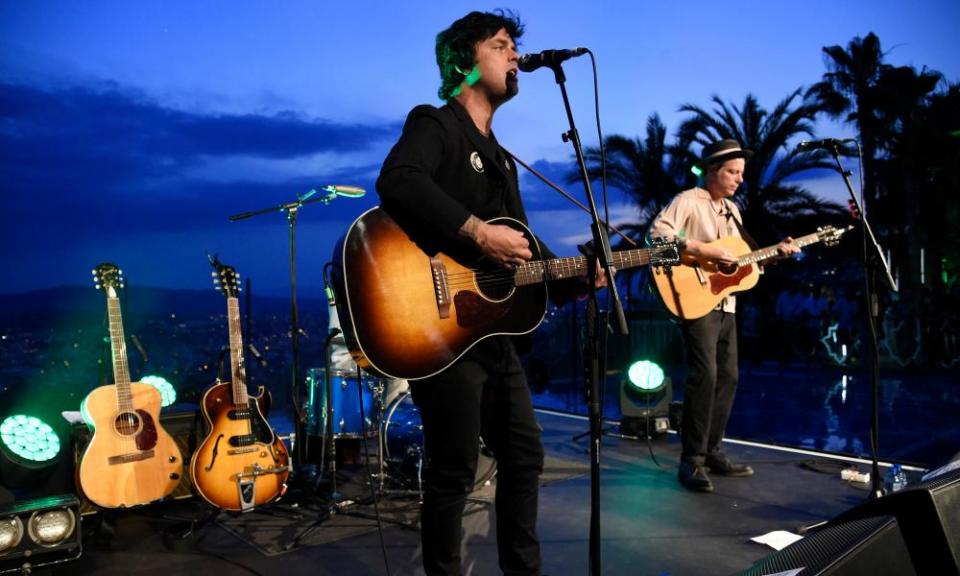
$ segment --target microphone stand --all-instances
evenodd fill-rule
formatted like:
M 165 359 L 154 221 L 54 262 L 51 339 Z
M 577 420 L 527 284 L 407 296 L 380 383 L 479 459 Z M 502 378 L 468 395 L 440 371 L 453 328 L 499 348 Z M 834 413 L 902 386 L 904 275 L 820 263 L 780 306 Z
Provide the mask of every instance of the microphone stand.
M 588 409 L 590 429 L 591 491 L 591 511 L 589 557 L 590 574 L 597 576 L 602 574 L 600 539 L 600 445 L 602 433 L 602 409 L 599 392 L 602 378 L 599 339 L 602 329 L 595 283 L 595 267 L 592 262 L 588 262 L 589 296 L 587 312 L 588 356 L 588 372 L 585 393 Z M 553 71 L 560 89 L 570 129 L 562 135 L 563 141 L 572 143 L 583 182 L 592 220 L 591 228 L 595 253 L 606 275 L 616 315 L 620 334 L 628 334 L 627 323 L 613 276 L 611 265 L 612 256 L 606 229 L 599 216 L 593 195 L 589 176 L 565 85 L 566 77 L 559 62 L 549 66 Z
M 831 142 L 828 146 L 854 204 L 862 226 L 863 240 L 863 263 L 865 278 L 865 301 L 871 338 L 872 386 L 872 411 L 870 435 L 871 439 L 871 499 L 883 497 L 884 491 L 879 472 L 879 406 L 880 364 L 877 328 L 879 320 L 879 306 L 876 289 L 877 280 L 882 277 L 891 292 L 898 292 L 898 287 L 891 274 L 890 270 L 863 209 L 849 179 L 849 172 L 844 169 L 840 161 L 839 142 Z
M 298 213 L 302 206 L 318 202 L 328 204 L 338 195 L 335 187 L 322 188 L 327 194 L 317 195 L 317 189 L 312 189 L 294 201 L 256 210 L 236 214 L 229 217 L 230 222 L 238 221 L 269 213 L 279 212 L 287 214 L 289 234 L 289 256 L 291 291 L 291 325 L 292 371 L 291 395 L 295 414 L 295 440 L 293 458 L 293 470 L 298 471 L 303 463 L 306 444 L 306 435 L 304 429 L 304 414 L 300 404 L 299 365 L 299 338 L 301 331 L 298 318 L 296 269 L 295 232 Z

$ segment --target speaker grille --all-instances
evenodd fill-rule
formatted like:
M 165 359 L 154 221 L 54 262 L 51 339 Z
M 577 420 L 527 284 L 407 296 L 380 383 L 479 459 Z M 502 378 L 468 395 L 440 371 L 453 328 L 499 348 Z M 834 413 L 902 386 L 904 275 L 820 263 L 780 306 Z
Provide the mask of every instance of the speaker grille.
M 895 518 L 890 517 L 872 517 L 827 527 L 762 560 L 746 571 L 740 576 L 759 576 L 800 569 L 799 575 L 895 574 L 903 576 L 916 575 Z

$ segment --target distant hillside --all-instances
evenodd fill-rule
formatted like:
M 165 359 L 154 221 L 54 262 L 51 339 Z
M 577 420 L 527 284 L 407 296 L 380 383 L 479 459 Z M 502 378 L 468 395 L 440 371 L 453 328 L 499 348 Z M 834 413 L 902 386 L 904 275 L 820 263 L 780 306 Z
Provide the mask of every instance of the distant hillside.
M 105 312 L 105 295 L 91 287 L 64 286 L 16 294 L 0 295 L 0 327 L 16 326 L 24 328 L 47 324 L 54 320 L 69 318 L 77 322 L 98 321 Z M 225 312 L 225 297 L 214 290 L 184 290 L 149 287 L 128 287 L 121 291 L 120 298 L 125 318 L 175 315 L 180 321 L 198 319 Z M 251 306 L 253 316 L 272 315 L 289 318 L 291 301 L 287 298 L 253 296 Z M 299 314 L 326 315 L 326 303 L 323 299 L 298 297 Z M 247 306 L 245 294 L 240 294 L 241 309 Z

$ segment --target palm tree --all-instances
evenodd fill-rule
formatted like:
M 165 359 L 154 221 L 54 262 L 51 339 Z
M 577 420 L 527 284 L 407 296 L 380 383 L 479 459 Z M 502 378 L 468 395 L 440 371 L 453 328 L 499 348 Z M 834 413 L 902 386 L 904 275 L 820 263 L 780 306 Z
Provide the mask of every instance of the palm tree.
M 857 127 L 863 152 L 864 172 L 864 194 L 868 200 L 876 199 L 876 156 L 879 149 L 883 127 L 877 116 L 877 97 L 876 88 L 884 68 L 880 39 L 872 32 L 863 38 L 856 37 L 848 43 L 847 48 L 837 45 L 822 48 L 827 71 L 821 81 L 810 87 L 807 95 L 817 100 L 824 111 L 833 118 L 841 118 Z
M 802 89 L 798 89 L 785 98 L 770 112 L 761 107 L 753 95 L 748 94 L 740 107 L 725 102 L 717 96 L 712 97 L 713 111 L 691 104 L 684 104 L 679 110 L 692 114 L 679 127 L 677 149 L 686 151 L 685 155 L 676 155 L 677 162 L 690 166 L 696 158 L 692 148 L 696 144 L 702 146 L 726 138 L 734 138 L 755 154 L 746 165 L 743 188 L 735 197 L 752 235 L 762 244 L 775 242 L 787 234 L 805 233 L 817 225 L 842 218 L 846 211 L 841 206 L 821 199 L 797 185 L 788 183 L 790 178 L 804 171 L 817 168 L 835 170 L 833 163 L 828 161 L 823 151 L 798 151 L 787 144 L 799 136 L 813 137 L 813 121 L 820 109 L 818 103 L 801 98 Z
M 666 128 L 657 114 L 652 114 L 646 122 L 646 135 L 644 139 L 613 135 L 604 139 L 604 146 L 607 157 L 606 174 L 609 185 L 627 193 L 636 204 L 638 216 L 635 222 L 623 225 L 621 229 L 635 240 L 641 241 L 655 216 L 681 188 L 676 174 L 669 169 L 668 162 L 671 150 L 666 141 Z M 599 181 L 603 175 L 600 149 L 588 147 L 585 151 L 588 173 L 592 181 Z M 580 181 L 580 172 L 571 172 L 567 178 L 568 182 Z

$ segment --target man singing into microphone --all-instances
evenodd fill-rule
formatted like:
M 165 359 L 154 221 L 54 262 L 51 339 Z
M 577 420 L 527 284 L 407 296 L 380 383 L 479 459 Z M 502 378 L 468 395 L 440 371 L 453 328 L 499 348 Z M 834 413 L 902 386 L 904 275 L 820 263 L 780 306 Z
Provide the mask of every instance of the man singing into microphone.
M 515 43 L 524 29 L 514 14 L 472 12 L 437 35 L 435 53 L 441 76 L 440 98 L 447 103 L 442 107 L 418 106 L 409 113 L 401 136 L 383 164 L 377 185 L 383 208 L 428 255 L 438 250 L 454 257 L 474 258 L 479 254 L 507 269 L 534 257 L 526 236 L 509 226 L 489 224 L 485 221 L 503 215 L 527 222 L 519 193 L 515 163 L 500 146 L 491 128 L 495 111 L 518 93 L 518 56 Z M 538 575 L 542 569 L 537 529 L 538 481 L 544 457 L 541 435 L 520 361 L 511 339 L 503 335 L 483 339 L 441 373 L 410 383 L 412 396 L 421 413 L 424 435 L 424 496 L 421 517 L 422 558 L 427 575 L 460 575 L 461 520 L 467 495 L 473 489 L 481 436 L 497 460 L 496 501 L 496 527 L 500 569 L 509 575 Z M 541 246 L 543 257 L 553 256 Z
M 682 453 L 678 474 L 679 483 L 692 491 L 713 492 L 713 485 L 706 470 L 718 475 L 741 477 L 754 475 L 749 466 L 731 462 L 723 452 L 721 442 L 732 407 L 738 380 L 737 343 L 734 296 L 728 296 L 712 311 L 700 318 L 679 321 L 685 345 L 688 371 L 685 389 L 681 428 Z M 735 140 L 724 139 L 704 147 L 701 159 L 695 164 L 701 171 L 702 185 L 680 193 L 655 218 L 650 231 L 651 238 L 677 239 L 683 253 L 729 265 L 736 264 L 736 256 L 724 248 L 709 243 L 727 236 L 741 236 L 741 217 L 737 205 L 730 200 L 742 183 L 745 163 L 754 153 L 745 149 Z M 782 256 L 800 252 L 789 237 L 777 246 Z

